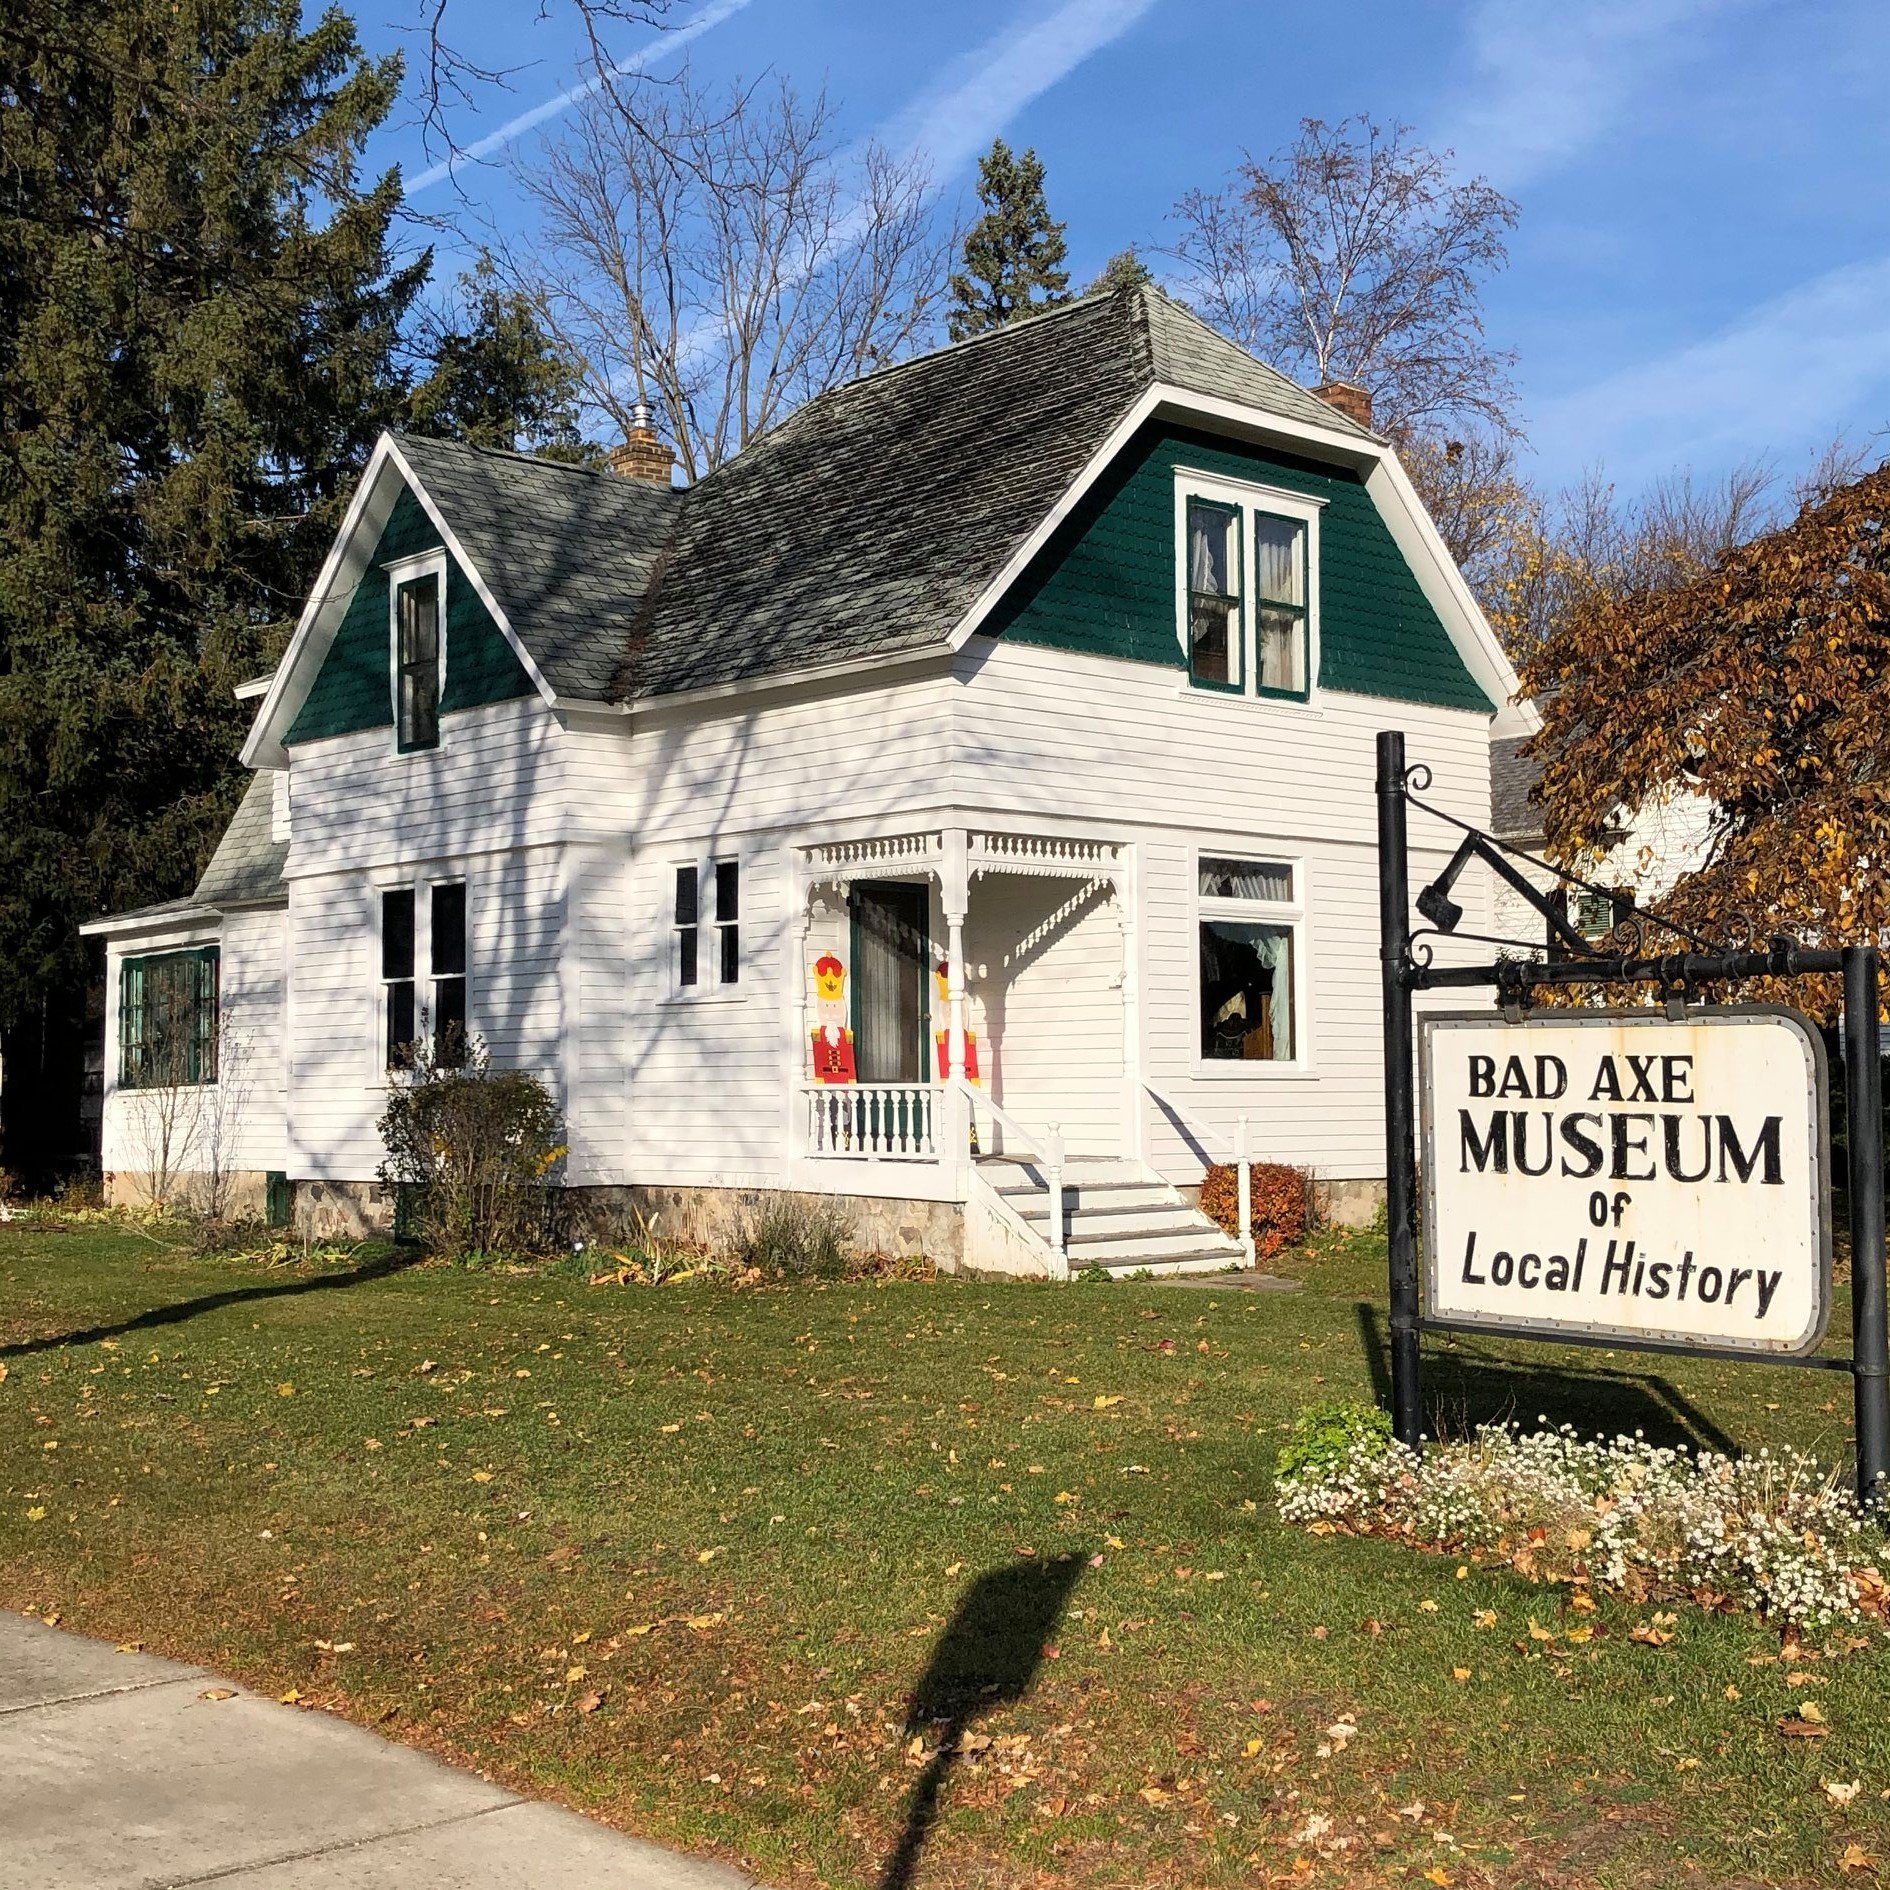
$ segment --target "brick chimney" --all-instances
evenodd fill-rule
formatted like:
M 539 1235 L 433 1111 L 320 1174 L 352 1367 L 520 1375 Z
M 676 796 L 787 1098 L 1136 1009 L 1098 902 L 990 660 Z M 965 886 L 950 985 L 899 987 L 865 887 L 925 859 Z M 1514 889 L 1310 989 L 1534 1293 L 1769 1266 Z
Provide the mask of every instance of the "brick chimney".
M 623 443 L 609 451 L 607 462 L 612 472 L 621 477 L 638 480 L 667 488 L 673 484 L 674 453 L 656 433 L 648 405 L 639 401 L 633 410 L 632 421 Z
M 1368 430 L 1372 427 L 1372 396 L 1368 389 L 1354 383 L 1343 381 L 1331 381 L 1320 384 L 1313 390 L 1316 396 L 1338 411 Z

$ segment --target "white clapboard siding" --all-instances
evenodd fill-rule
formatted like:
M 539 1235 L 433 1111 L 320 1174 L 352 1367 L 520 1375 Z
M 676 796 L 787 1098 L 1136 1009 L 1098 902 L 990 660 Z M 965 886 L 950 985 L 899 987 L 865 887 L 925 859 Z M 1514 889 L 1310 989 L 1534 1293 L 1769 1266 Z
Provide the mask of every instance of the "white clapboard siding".
M 627 1037 L 631 1107 L 628 1167 L 636 1181 L 705 1185 L 763 1185 L 781 1180 L 784 1170 L 790 1057 L 781 974 L 788 957 L 787 888 L 790 878 L 785 851 L 774 842 L 703 838 L 640 849 L 632 870 L 627 966 L 630 997 Z M 701 983 L 690 993 L 676 986 L 672 924 L 676 866 L 717 857 L 739 859 L 741 871 L 741 964 L 737 984 L 723 988 L 716 981 L 711 901 L 704 900 L 700 945 Z
M 258 908 L 219 915 L 203 912 L 181 918 L 174 928 L 128 941 L 113 941 L 107 955 L 107 992 L 101 1158 L 106 1173 L 150 1173 L 167 1128 L 171 1169 L 180 1174 L 198 1174 L 214 1166 L 230 1174 L 276 1170 L 285 1165 L 283 1026 L 285 913 Z M 211 944 L 219 945 L 219 1082 L 164 1095 L 120 1088 L 119 1002 L 124 958 Z
M 966 958 L 972 972 L 970 1022 L 978 1037 L 981 1077 L 990 1094 L 1032 1132 L 1059 1127 L 1069 1154 L 1120 1155 L 1123 1147 L 1123 943 L 1112 890 L 1073 880 L 994 875 L 977 880 L 971 891 L 966 929 Z
M 538 844 L 513 851 L 440 856 L 292 879 L 289 914 L 291 974 L 294 980 L 289 1131 L 292 1171 L 298 1178 L 362 1181 L 374 1177 L 384 1152 L 375 1126 L 386 1096 L 379 949 L 379 899 L 389 885 L 414 885 L 423 916 L 430 882 L 463 878 L 467 887 L 468 1031 L 486 1044 L 495 1066 L 530 1069 L 544 1078 L 565 1105 L 562 861 L 557 847 Z M 427 1010 L 425 916 L 418 944 L 420 1007 Z

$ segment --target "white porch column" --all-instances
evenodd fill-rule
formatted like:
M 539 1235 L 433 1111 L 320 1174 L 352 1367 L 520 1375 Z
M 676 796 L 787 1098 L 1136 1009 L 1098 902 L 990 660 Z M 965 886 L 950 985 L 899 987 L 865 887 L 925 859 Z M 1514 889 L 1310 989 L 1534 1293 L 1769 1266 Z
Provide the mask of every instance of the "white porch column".
M 948 1081 L 953 1083 L 946 1100 L 944 1158 L 959 1181 L 961 1193 L 967 1188 L 971 1131 L 970 1103 L 958 1086 L 966 1074 L 965 924 L 968 907 L 969 873 L 969 835 L 963 828 L 942 831 L 939 875 L 940 901 L 947 932 L 947 1024 L 946 1065 Z
M 940 876 L 941 904 L 947 932 L 948 980 L 947 1076 L 963 1077 L 966 1066 L 966 1002 L 964 929 L 968 908 L 968 833 L 962 829 L 948 829 L 942 834 L 943 848 Z

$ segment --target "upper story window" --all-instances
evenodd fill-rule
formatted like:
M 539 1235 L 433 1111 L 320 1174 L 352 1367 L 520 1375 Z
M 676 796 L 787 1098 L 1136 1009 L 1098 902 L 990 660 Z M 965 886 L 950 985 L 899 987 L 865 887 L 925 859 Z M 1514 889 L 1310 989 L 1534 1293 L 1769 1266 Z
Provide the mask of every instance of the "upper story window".
M 1182 635 L 1192 684 L 1225 692 L 1295 700 L 1307 699 L 1315 662 L 1318 502 L 1185 471 L 1177 477 Z
M 124 959 L 121 970 L 119 1033 L 119 1084 L 126 1089 L 166 1088 L 214 1083 L 217 1079 L 220 966 L 219 948 L 211 946 Z
M 391 653 L 397 744 L 400 753 L 436 748 L 439 741 L 439 719 L 444 667 L 444 602 L 446 571 L 444 554 L 438 552 L 400 562 L 389 569 Z
M 732 989 L 740 983 L 740 863 L 735 859 L 718 859 L 675 866 L 672 926 L 672 984 L 679 994 L 715 987 Z

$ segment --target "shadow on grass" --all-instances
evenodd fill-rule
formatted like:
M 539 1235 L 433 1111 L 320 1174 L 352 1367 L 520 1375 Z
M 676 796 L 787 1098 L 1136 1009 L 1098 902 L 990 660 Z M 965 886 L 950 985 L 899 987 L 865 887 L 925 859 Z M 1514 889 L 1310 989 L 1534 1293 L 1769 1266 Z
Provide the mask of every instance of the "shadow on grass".
M 1650 1443 L 1734 1453 L 1734 1440 L 1674 1384 L 1656 1371 L 1624 1368 L 1598 1361 L 1578 1367 L 1515 1361 L 1484 1350 L 1480 1342 L 1460 1338 L 1452 1352 L 1427 1345 L 1422 1362 L 1425 1429 L 1431 1437 L 1465 1435 L 1480 1424 L 1515 1419 L 1532 1428 L 1539 1415 L 1586 1432 L 1643 1434 Z M 1363 1300 L 1355 1305 L 1360 1341 L 1379 1403 L 1390 1406 L 1388 1339 L 1379 1307 Z
M 1042 1662 L 1044 1645 L 1057 1626 L 1088 1559 L 1079 1551 L 1045 1562 L 1021 1562 L 982 1574 L 968 1587 L 909 1700 L 906 1721 L 907 1738 L 935 1731 L 939 1746 L 910 1792 L 901 1839 L 884 1868 L 879 1890 L 907 1890 L 937 1815 L 941 1793 L 973 1719 L 984 1711 L 1026 1698 Z
M 426 1257 L 421 1250 L 403 1248 L 375 1257 L 345 1271 L 266 1284 L 232 1288 L 153 1309 L 117 1322 L 0 1346 L 0 1359 L 15 1358 L 62 1348 L 85 1345 L 139 1331 L 174 1325 L 230 1306 L 357 1286 L 403 1271 Z

